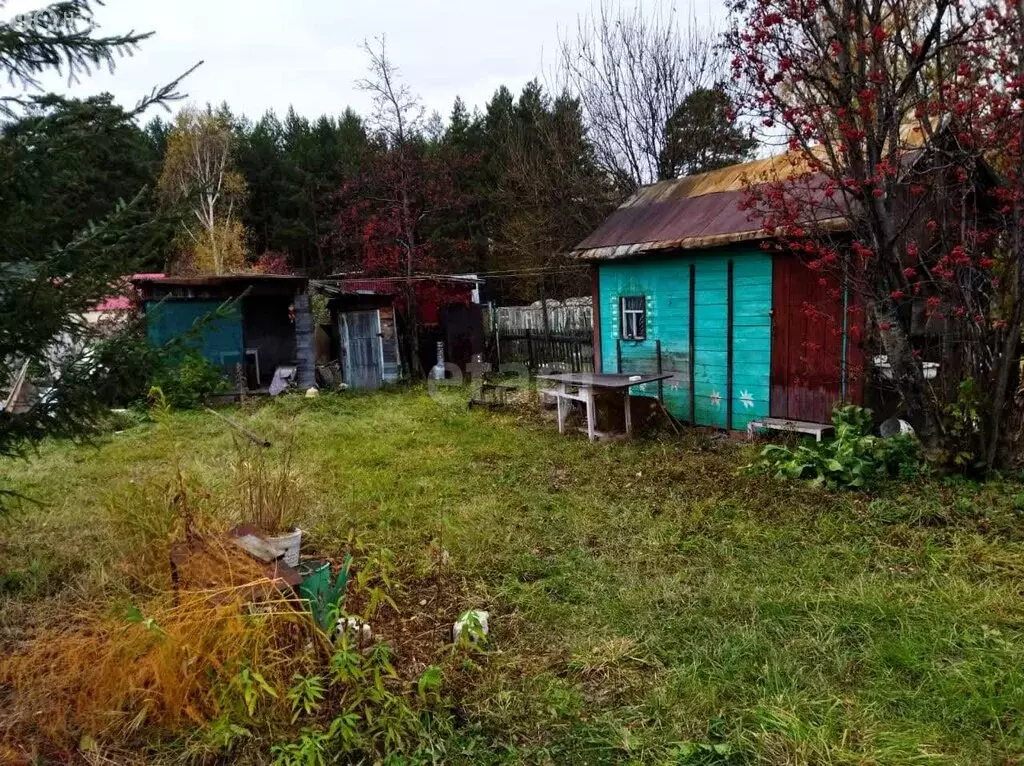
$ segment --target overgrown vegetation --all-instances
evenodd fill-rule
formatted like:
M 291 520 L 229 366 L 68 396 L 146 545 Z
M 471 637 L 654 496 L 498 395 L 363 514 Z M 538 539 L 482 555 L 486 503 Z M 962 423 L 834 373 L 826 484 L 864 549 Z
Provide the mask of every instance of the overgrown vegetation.
M 138 136 L 134 121 L 152 106 L 167 106 L 179 97 L 178 80 L 155 90 L 130 110 L 121 109 L 104 97 L 75 102 L 39 92 L 47 76 L 57 71 L 75 81 L 101 67 L 112 69 L 124 57 L 135 53 L 151 33 L 99 33 L 91 0 L 65 0 L 43 10 L 0 22 L 0 240 L 0 386 L 9 387 L 27 364 L 33 381 L 46 391 L 29 411 L 17 415 L 0 411 L 0 455 L 26 454 L 45 437 L 80 437 L 94 432 L 104 421 L 104 403 L 97 394 L 108 386 L 107 372 L 129 360 L 116 354 L 124 347 L 109 346 L 106 365 L 97 365 L 91 346 L 104 332 L 81 318 L 106 296 L 121 289 L 122 277 L 137 270 L 143 253 L 157 252 L 178 211 L 157 217 L 144 181 L 150 176 L 145 141 Z
M 831 489 L 870 489 L 886 479 L 897 477 L 904 480 L 917 478 L 929 470 L 920 454 L 920 445 L 912 434 L 899 434 L 886 438 L 873 435 L 872 411 L 853 405 L 836 408 L 832 418 L 835 429 L 835 437 L 819 442 L 801 443 L 793 447 L 776 444 L 766 445 L 761 454 L 761 459 L 749 468 L 769 473 L 776 479 L 799 479 L 809 481 L 812 486 L 825 486 Z
M 305 494 L 292 463 L 294 436 L 283 447 L 282 453 L 270 459 L 262 445 L 255 445 L 236 436 L 235 443 L 236 458 L 234 468 L 243 517 L 268 535 L 276 535 L 291 528 L 301 506 Z
M 347 540 L 346 575 L 355 555 L 356 574 L 347 590 L 334 593 L 330 619 L 322 621 L 274 581 L 268 570 L 226 540 L 225 531 L 232 511 L 265 527 L 297 504 L 298 490 L 288 448 L 282 456 L 268 457 L 236 442 L 235 482 L 219 515 L 213 497 L 177 471 L 169 485 L 149 483 L 110 504 L 112 532 L 131 545 L 119 545 L 118 578 L 80 602 L 60 622 L 34 632 L 0 661 L 0 685 L 19 700 L 5 726 L 6 737 L 29 737 L 40 753 L 54 755 L 77 747 L 86 756 L 135 747 L 178 750 L 187 759 L 240 754 L 252 742 L 252 757 L 268 739 L 275 764 L 316 764 L 383 754 L 408 754 L 433 747 L 433 725 L 444 731 L 448 717 L 437 704 L 441 673 L 437 667 L 425 667 L 419 677 L 401 676 L 394 666 L 390 644 L 362 632 L 336 627 L 340 617 L 350 625 L 372 625 L 386 610 L 397 611 L 392 555 L 386 550 L 372 551 L 353 538 Z M 156 415 L 160 432 L 171 424 L 171 410 L 164 404 Z M 21 581 L 12 578 L 15 593 Z
M 737 471 L 757 455 L 750 448 L 691 433 L 663 441 L 592 445 L 526 415 L 468 412 L 462 397 L 440 401 L 413 392 L 286 399 L 231 415 L 275 442 L 267 457 L 277 461 L 281 421 L 296 433 L 293 465 L 309 494 L 296 520 L 309 536 L 306 551 L 340 563 L 354 554 L 346 611 L 368 619 L 385 650 L 353 653 L 341 640 L 276 644 L 278 635 L 312 637 L 311 619 L 254 615 L 268 651 L 252 653 L 248 668 L 226 662 L 200 696 L 201 723 L 188 716 L 158 727 L 159 706 L 132 730 L 141 697 L 126 697 L 124 713 L 75 731 L 58 760 L 89 746 L 91 760 L 156 763 L 222 758 L 237 763 L 329 761 L 350 746 L 372 760 L 401 738 L 394 760 L 463 763 L 523 762 L 808 763 L 1012 762 L 1024 753 L 1024 732 L 1017 715 L 1024 702 L 1024 609 L 1019 598 L 1024 485 L 1011 479 L 976 484 L 962 478 L 880 483 L 873 494 L 839 492 Z M 0 605 L 0 663 L 9 671 L 23 651 L 47 652 L 42 639 L 78 635 L 84 623 L 122 631 L 134 649 L 173 652 L 154 629 L 178 635 L 172 604 L 158 604 L 167 584 L 167 542 L 184 536 L 174 476 L 184 471 L 200 532 L 240 522 L 232 433 L 211 415 L 181 411 L 85 448 L 47 442 L 35 461 L 2 464 L 17 489 L 48 504 L 26 506 L 3 522 L 0 568 L 7 579 Z M 26 695 L 0 681 L 1 738 L 11 761 L 50 752 Z M 470 608 L 490 611 L 490 634 L 484 647 L 452 647 L 451 625 Z M 378 703 L 389 711 L 373 724 L 343 718 Z M 71 684 L 53 667 L 41 679 L 61 691 Z M 367 702 L 352 691 L 370 694 L 378 675 L 388 696 Z M 356 672 L 372 682 L 362 687 L 345 679 Z M 84 653 L 66 667 L 82 669 Z
M 231 386 L 220 369 L 208 361 L 198 351 L 188 351 L 181 358 L 160 360 L 151 379 L 151 389 L 158 389 L 166 400 L 167 404 L 175 409 L 193 409 L 201 407 L 209 395 L 230 390 Z
M 211 395 L 231 390 L 232 386 L 221 367 L 215 365 L 203 356 L 196 346 L 208 324 L 229 313 L 234 306 L 229 302 L 197 321 L 188 331 L 161 346 L 151 344 L 146 334 L 145 315 L 134 316 L 115 336 L 95 342 L 90 352 L 91 361 L 101 372 L 94 396 L 107 407 L 133 406 L 141 410 L 156 399 L 160 399 L 160 405 L 179 410 L 200 408 Z

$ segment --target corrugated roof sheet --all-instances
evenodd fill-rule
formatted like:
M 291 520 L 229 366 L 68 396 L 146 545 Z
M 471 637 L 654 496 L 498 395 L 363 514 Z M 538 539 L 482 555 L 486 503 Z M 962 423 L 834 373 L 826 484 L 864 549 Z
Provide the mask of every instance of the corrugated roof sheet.
M 793 161 L 790 155 L 782 155 L 675 180 L 660 182 L 640 189 L 607 218 L 598 229 L 577 246 L 571 256 L 585 260 L 622 258 L 654 250 L 718 246 L 734 242 L 763 238 L 764 234 L 758 222 L 751 220 L 751 212 L 741 209 L 747 185 L 785 179 L 807 172 L 806 164 Z
M 409 276 L 377 276 L 367 275 L 362 272 L 338 272 L 329 275 L 319 280 L 320 282 L 333 281 L 339 282 L 367 280 L 381 283 L 390 282 L 401 285 L 411 282 L 423 282 L 452 283 L 478 285 L 483 284 L 486 280 L 474 274 L 432 274 L 420 273 Z
M 602 260 L 629 257 L 652 251 L 714 247 L 732 243 L 768 238 L 759 222 L 741 207 L 747 186 L 786 180 L 810 173 L 809 163 L 804 155 L 793 153 L 786 153 L 684 178 L 659 182 L 639 189 L 569 254 L 581 260 Z M 846 221 L 815 187 L 826 180 L 825 174 L 808 177 L 808 188 L 819 214 L 816 225 L 833 230 L 846 229 Z M 923 142 L 922 134 L 909 124 L 901 132 L 901 142 L 906 151 L 903 161 L 912 161 Z

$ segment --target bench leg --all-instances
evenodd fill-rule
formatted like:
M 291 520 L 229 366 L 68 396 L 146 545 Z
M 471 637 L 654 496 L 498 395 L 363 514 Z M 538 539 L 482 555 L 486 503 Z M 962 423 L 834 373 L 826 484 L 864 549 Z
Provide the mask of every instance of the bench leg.
M 587 388 L 586 401 L 588 437 L 591 442 L 596 441 L 596 414 L 595 409 L 594 394 L 592 389 Z
M 557 416 L 559 433 L 561 434 L 565 434 L 565 412 L 564 407 L 565 405 L 563 397 L 556 395 Z
M 627 388 L 624 398 L 624 408 L 625 430 L 628 437 L 631 437 L 633 432 L 632 425 L 631 402 L 631 397 L 628 389 Z

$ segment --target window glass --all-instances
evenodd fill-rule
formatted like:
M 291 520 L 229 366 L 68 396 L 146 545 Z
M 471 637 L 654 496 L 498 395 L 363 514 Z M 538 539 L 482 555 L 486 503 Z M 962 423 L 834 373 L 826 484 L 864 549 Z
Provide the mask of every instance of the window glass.
M 620 319 L 621 335 L 622 339 L 641 340 L 646 337 L 646 301 L 645 296 L 625 296 L 620 298 Z

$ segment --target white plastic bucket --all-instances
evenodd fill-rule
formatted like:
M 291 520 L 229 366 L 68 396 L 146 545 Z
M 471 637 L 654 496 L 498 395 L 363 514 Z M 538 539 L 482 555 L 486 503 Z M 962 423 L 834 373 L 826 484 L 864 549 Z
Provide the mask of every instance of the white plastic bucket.
M 302 529 L 296 528 L 292 532 L 282 535 L 266 538 L 266 542 L 283 556 L 284 563 L 292 567 L 298 566 L 301 545 Z

